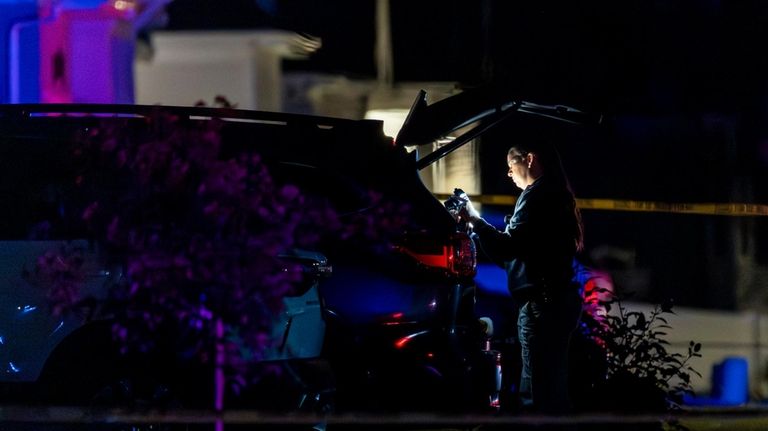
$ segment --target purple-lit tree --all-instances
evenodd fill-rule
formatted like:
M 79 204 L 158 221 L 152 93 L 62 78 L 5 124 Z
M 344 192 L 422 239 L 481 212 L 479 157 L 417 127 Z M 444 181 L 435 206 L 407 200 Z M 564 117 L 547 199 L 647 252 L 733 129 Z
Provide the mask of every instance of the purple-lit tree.
M 223 408 L 224 378 L 236 388 L 249 383 L 248 366 L 259 359 L 270 341 L 272 319 L 282 306 L 282 299 L 302 277 L 302 268 L 277 257 L 291 248 L 309 248 L 325 238 L 380 243 L 401 227 L 402 211 L 386 204 L 348 223 L 342 221 L 327 202 L 306 196 L 297 186 L 276 183 L 258 154 L 247 150 L 224 158 L 220 131 L 224 123 L 218 120 L 194 122 L 183 121 L 158 109 L 157 114 L 147 118 L 145 132 L 135 133 L 127 124 L 138 119 L 106 122 L 83 137 L 74 154 L 81 174 L 74 180 L 83 205 L 82 216 L 92 237 L 100 244 L 111 264 L 122 269 L 124 276 L 110 290 L 108 309 L 116 316 L 113 334 L 124 350 L 149 351 L 156 347 L 156 333 L 170 331 L 199 362 L 216 365 L 216 409 Z M 75 250 L 56 250 L 39 257 L 38 268 L 49 289 L 54 312 L 65 313 L 82 304 L 83 258 Z M 373 201 L 380 198 L 371 191 Z

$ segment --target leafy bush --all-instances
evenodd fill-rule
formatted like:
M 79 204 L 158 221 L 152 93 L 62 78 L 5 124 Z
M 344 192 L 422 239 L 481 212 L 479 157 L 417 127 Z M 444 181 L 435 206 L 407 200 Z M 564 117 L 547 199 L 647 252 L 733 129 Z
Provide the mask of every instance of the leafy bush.
M 588 304 L 582 320 L 582 334 L 592 345 L 594 351 L 601 361 L 602 376 L 593 385 L 595 401 L 600 408 L 615 411 L 659 411 L 679 407 L 683 394 L 692 392 L 691 375 L 702 376 L 690 364 L 691 359 L 700 357 L 701 344 L 691 341 L 685 354 L 668 351 L 669 342 L 664 339 L 671 327 L 664 315 L 673 314 L 671 302 L 656 305 L 649 313 L 628 310 L 622 303 L 620 298 L 611 292 L 601 289 L 599 293 L 600 299 Z

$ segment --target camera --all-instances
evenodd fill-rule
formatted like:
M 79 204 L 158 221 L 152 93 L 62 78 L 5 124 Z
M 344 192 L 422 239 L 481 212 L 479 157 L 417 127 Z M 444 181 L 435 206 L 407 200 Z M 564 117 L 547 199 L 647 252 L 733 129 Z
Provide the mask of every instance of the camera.
M 445 207 L 452 212 L 457 212 L 464 208 L 469 200 L 467 194 L 461 189 L 455 188 L 453 193 L 444 203 Z

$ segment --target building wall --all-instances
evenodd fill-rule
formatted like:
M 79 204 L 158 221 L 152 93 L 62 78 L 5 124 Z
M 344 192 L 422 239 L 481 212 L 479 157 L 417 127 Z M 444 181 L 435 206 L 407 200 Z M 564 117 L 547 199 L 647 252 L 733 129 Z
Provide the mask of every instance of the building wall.
M 694 369 L 702 374 L 702 378 L 693 375 L 692 384 L 698 396 L 710 394 L 713 366 L 728 357 L 738 356 L 747 359 L 749 366 L 749 386 L 752 399 L 759 400 L 768 397 L 768 314 L 751 311 L 732 312 L 703 310 L 691 308 L 675 307 L 673 313 L 664 316 L 672 327 L 664 338 L 671 343 L 668 350 L 686 355 L 690 340 L 701 344 L 701 358 L 694 358 L 690 363 Z M 652 305 L 641 303 L 625 303 L 627 310 L 650 312 Z

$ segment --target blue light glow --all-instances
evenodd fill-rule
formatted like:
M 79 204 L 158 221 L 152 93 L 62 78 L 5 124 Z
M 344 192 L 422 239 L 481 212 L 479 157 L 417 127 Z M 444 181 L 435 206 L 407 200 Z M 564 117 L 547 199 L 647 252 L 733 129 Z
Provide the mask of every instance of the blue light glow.
M 25 4 L 32 5 L 36 5 L 36 4 L 35 0 L 0 0 L 0 5 L 11 4 L 16 5 Z
M 403 312 L 407 314 L 415 308 L 420 309 L 428 304 L 414 304 L 413 286 L 390 278 L 385 278 L 375 273 L 364 271 L 354 268 L 347 268 L 337 272 L 322 288 L 328 308 L 353 321 L 360 320 L 364 321 L 377 317 L 388 316 L 398 312 Z M 365 285 L 360 285 L 360 280 L 366 280 Z
M 58 325 L 52 332 L 51 335 L 53 335 L 57 332 L 63 327 L 64 323 L 63 319 Z
M 21 370 L 14 365 L 13 362 L 9 362 L 8 364 L 8 368 L 7 372 L 10 373 L 19 373 Z
M 24 306 L 20 306 L 16 308 L 20 311 L 21 311 L 22 314 L 26 314 L 36 310 L 37 308 L 37 306 L 26 305 Z
M 66 0 L 59 3 L 59 7 L 70 9 L 94 9 L 100 7 L 106 0 Z
M 503 296 L 510 297 L 507 285 L 507 275 L 504 269 L 495 264 L 489 263 L 479 263 L 477 266 L 477 273 L 475 280 L 478 290 L 491 295 L 498 296 Z
M 39 33 L 36 26 L 37 14 L 37 3 L 32 0 L 0 0 L 0 55 L 0 99 L 0 103 L 31 103 L 39 101 L 38 75 L 39 67 L 39 59 L 37 53 L 39 49 Z

